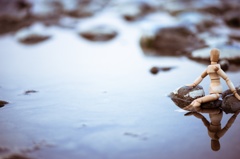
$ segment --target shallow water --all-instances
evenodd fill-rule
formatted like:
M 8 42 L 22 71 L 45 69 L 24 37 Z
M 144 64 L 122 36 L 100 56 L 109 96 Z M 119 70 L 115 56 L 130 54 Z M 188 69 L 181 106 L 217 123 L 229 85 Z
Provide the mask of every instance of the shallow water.
M 183 57 L 146 57 L 138 45 L 142 29 L 135 23 L 129 24 L 120 19 L 114 22 L 121 33 L 114 39 L 108 42 L 88 42 L 77 35 L 75 31 L 56 27 L 49 28 L 52 34 L 52 38 L 36 45 L 24 45 L 17 42 L 14 36 L 8 35 L 0 37 L 0 55 L 1 59 L 0 66 L 0 98 L 11 103 L 0 109 L 0 157 L 8 156 L 12 154 L 19 154 L 32 158 L 57 159 L 74 158 L 138 158 L 143 159 L 172 158 L 197 158 L 227 158 L 236 159 L 240 154 L 240 140 L 239 136 L 240 128 L 240 117 L 238 117 L 224 136 L 220 139 L 221 149 L 217 152 L 212 151 L 207 129 L 200 120 L 192 116 L 184 117 L 185 112 L 180 111 L 167 96 L 172 91 L 180 86 L 190 83 L 205 69 L 206 65 L 195 62 Z M 153 76 L 149 71 L 152 66 L 170 66 L 176 68 Z M 240 71 L 227 73 L 235 85 L 239 85 L 239 79 Z M 224 114 L 222 121 L 223 128 L 232 114 Z M 201 83 L 208 93 L 208 78 Z M 35 90 L 39 92 L 23 95 L 26 90 Z M 225 83 L 222 88 L 227 89 Z M 203 115 L 208 118 L 208 114 Z

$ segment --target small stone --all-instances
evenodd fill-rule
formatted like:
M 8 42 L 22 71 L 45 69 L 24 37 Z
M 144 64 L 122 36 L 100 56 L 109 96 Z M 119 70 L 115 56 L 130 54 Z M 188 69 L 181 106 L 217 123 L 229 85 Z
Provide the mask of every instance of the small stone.
M 229 69 L 229 65 L 230 65 L 228 61 L 228 60 L 223 59 L 222 61 L 221 59 L 219 63 L 223 71 L 227 71 Z
M 157 67 L 152 67 L 150 70 L 151 73 L 153 74 L 157 74 L 159 70 Z
M 28 28 L 23 29 L 17 32 L 16 37 L 17 40 L 22 43 L 27 44 L 35 44 L 46 40 L 50 38 L 52 36 L 46 31 L 46 27 L 41 24 L 36 24 Z
M 156 74 L 160 71 L 165 71 L 163 72 L 168 71 L 174 68 L 172 67 L 152 67 L 150 70 L 150 71 L 152 74 Z
M 222 109 L 223 109 L 225 113 L 234 113 L 239 110 L 240 110 L 240 101 L 234 96 L 230 90 L 227 90 L 223 92 L 223 98 Z M 239 95 L 240 93 L 240 86 L 238 87 L 236 87 L 236 89 Z
M 0 108 L 6 105 L 7 103 L 8 105 L 8 102 L 1 100 L 0 101 Z
M 96 25 L 98 26 L 94 26 L 90 27 L 92 26 L 85 28 L 81 28 L 79 32 L 80 35 L 86 39 L 90 40 L 91 41 L 108 41 L 112 39 L 117 36 L 118 33 L 117 32 L 113 27 L 105 25 Z

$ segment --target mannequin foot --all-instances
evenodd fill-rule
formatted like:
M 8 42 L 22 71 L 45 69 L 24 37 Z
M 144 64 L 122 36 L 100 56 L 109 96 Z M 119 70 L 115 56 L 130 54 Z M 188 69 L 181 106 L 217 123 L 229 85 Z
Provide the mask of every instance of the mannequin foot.
M 184 110 L 188 110 L 193 112 L 197 112 L 197 111 L 201 110 L 201 106 L 200 108 L 201 104 L 201 103 L 196 100 L 194 100 L 191 104 L 183 108 Z

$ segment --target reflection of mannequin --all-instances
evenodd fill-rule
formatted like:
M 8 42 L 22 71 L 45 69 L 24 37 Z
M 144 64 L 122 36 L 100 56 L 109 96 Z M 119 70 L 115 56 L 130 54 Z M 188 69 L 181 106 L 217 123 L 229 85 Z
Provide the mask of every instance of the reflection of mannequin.
M 197 111 L 199 110 L 202 103 L 210 102 L 219 99 L 222 93 L 222 87 L 220 81 L 220 77 L 224 79 L 226 82 L 226 83 L 234 95 L 239 101 L 240 99 L 240 97 L 235 88 L 233 84 L 217 62 L 218 62 L 220 54 L 220 51 L 217 49 L 212 49 L 210 53 L 210 59 L 211 63 L 207 68 L 202 74 L 202 75 L 197 78 L 194 82 L 194 83 L 187 86 L 191 86 L 193 87 L 197 86 L 208 74 L 209 76 L 211 81 L 209 91 L 210 95 L 207 95 L 203 97 L 195 99 L 190 105 L 185 107 L 184 109 L 186 110 L 193 111 Z
M 221 122 L 223 114 L 221 110 L 220 113 L 209 113 L 210 120 L 211 122 L 208 121 L 202 114 L 195 112 L 190 112 L 184 115 L 186 116 L 193 115 L 197 118 L 201 119 L 203 123 L 207 128 L 208 130 L 208 134 L 211 139 L 211 147 L 213 151 L 218 151 L 220 148 L 220 144 L 219 140 L 227 131 L 231 126 L 235 120 L 240 111 L 237 111 L 228 121 L 225 127 L 221 128 Z

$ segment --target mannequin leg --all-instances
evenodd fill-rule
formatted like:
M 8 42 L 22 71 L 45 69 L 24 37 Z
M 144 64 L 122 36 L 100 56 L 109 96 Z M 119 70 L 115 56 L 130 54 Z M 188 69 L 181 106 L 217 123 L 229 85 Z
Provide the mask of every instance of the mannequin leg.
M 219 94 L 209 94 L 211 95 L 207 95 L 203 97 L 196 99 L 189 105 L 184 108 L 184 110 L 195 111 L 199 110 L 202 108 L 200 107 L 202 103 L 210 102 L 213 101 L 217 100 L 220 96 Z

